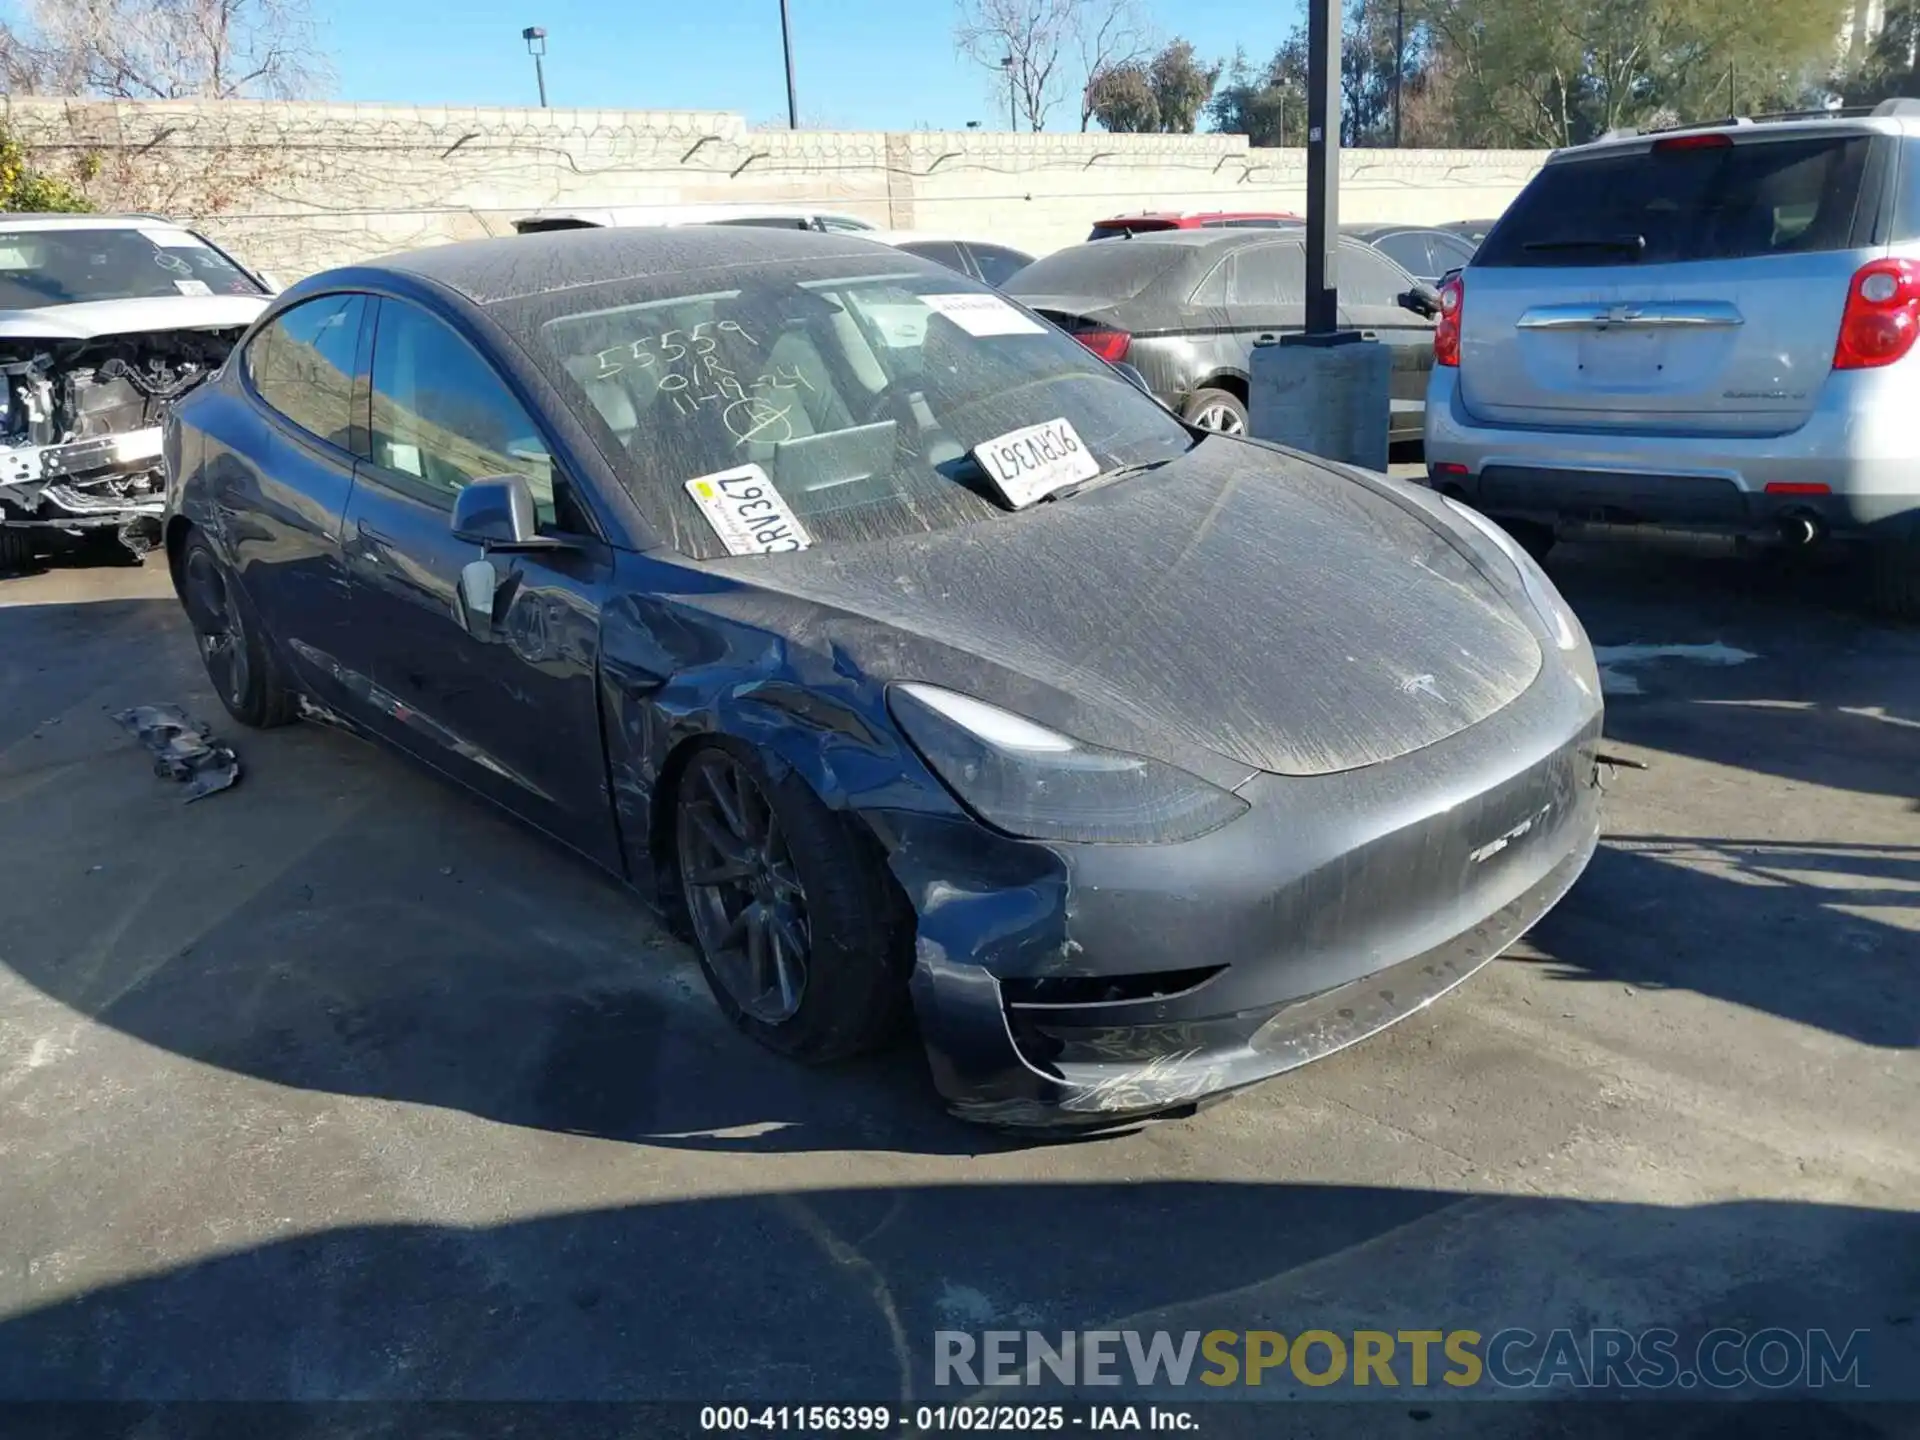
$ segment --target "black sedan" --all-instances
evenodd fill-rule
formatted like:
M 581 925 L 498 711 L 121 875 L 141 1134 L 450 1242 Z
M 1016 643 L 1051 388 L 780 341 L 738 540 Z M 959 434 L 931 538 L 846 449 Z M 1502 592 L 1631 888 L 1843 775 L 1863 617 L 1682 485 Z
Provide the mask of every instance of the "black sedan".
M 719 1005 L 756 1040 L 815 1062 L 877 1046 L 916 1016 L 938 1086 L 958 1114 L 1007 1125 L 1093 1126 L 1173 1112 L 1334 1051 L 1429 1003 L 1518 938 L 1576 879 L 1596 843 L 1600 692 L 1587 639 L 1545 576 L 1496 526 L 1424 489 L 1184 425 L 1122 374 L 1006 298 L 937 266 L 851 236 L 713 229 L 567 232 L 443 247 L 314 276 L 286 292 L 168 424 L 166 555 L 210 673 L 235 719 L 254 727 L 328 716 L 427 763 L 621 876 L 693 940 Z

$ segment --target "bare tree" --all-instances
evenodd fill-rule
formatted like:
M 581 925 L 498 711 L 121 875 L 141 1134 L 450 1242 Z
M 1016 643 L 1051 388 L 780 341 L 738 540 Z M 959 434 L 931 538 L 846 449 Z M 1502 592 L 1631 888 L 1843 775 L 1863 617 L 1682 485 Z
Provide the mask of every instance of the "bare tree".
M 1017 122 L 1036 132 L 1044 128 L 1048 114 L 1063 101 L 1077 72 L 1079 81 L 1081 130 L 1085 130 L 1093 114 L 1090 95 L 1092 82 L 1105 71 L 1145 58 L 1150 52 L 1150 31 L 1137 0 L 957 0 L 956 44 L 961 52 L 991 72 L 997 72 L 1011 99 Z
M 1104 76 L 1146 60 L 1152 49 L 1152 26 L 1135 0 L 1074 0 L 1073 30 L 1078 44 L 1082 74 L 1080 130 L 1086 131 L 1095 115 L 1095 90 Z
M 1019 120 L 1036 132 L 1043 129 L 1048 112 L 1062 99 L 1067 79 L 1062 57 L 1075 36 L 1080 0 L 958 0 L 959 20 L 954 34 L 959 51 L 989 70 L 1001 70 Z
M 32 0 L 24 32 L 0 24 L 0 71 L 15 92 L 85 94 L 131 99 L 224 98 L 294 98 L 324 92 L 331 77 L 306 0 Z

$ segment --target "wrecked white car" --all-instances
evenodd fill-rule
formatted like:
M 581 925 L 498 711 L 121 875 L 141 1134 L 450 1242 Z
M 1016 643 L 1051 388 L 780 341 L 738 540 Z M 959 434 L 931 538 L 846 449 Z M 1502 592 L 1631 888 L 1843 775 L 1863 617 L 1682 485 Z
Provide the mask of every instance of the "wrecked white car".
M 164 497 L 161 426 L 164 408 L 215 371 L 272 294 L 272 284 L 193 232 L 154 216 L 0 215 L 0 525 L 0 573 L 21 569 L 64 540 L 105 532 L 138 555 L 157 542 Z

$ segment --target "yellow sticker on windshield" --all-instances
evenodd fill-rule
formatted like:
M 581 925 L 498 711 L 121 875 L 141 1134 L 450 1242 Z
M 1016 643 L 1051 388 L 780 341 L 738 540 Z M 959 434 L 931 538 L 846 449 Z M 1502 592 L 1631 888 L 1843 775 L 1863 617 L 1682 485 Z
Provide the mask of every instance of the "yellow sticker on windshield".
M 803 550 L 811 544 L 809 535 L 760 465 L 751 463 L 686 481 L 685 488 L 732 556 Z

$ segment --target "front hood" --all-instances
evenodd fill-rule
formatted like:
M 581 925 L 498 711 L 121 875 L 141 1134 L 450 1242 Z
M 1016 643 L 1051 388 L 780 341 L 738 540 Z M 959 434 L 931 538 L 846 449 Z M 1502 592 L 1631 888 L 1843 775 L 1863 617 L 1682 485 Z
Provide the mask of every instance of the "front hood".
M 891 647 L 896 664 L 880 677 L 975 688 L 973 693 L 1094 741 L 1139 749 L 1175 761 L 1193 746 L 1258 769 L 1296 776 L 1344 771 L 1406 754 L 1468 727 L 1521 694 L 1541 669 L 1540 645 L 1497 588 L 1428 520 L 1382 491 L 1291 454 L 1215 437 L 1169 465 L 1071 499 L 936 534 L 719 562 L 713 568 L 748 584 L 858 615 L 907 637 L 988 662 L 951 673 L 913 673 L 914 644 Z M 1046 703 L 1050 693 L 1074 702 L 1066 709 Z
M 86 340 L 105 336 L 182 330 L 244 328 L 253 322 L 270 301 L 267 296 L 184 295 L 101 301 L 12 310 L 0 310 L 0 339 Z

